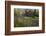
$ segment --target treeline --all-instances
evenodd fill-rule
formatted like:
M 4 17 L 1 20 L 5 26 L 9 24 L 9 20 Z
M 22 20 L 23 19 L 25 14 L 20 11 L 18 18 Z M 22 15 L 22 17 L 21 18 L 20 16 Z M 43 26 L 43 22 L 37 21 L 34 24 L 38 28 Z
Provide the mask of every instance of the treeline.
M 36 9 L 32 10 L 34 9 L 30 10 L 27 10 L 26 8 L 25 13 L 24 15 L 27 16 L 35 17 L 34 16 L 38 17 L 39 15 L 39 11 Z
M 39 10 L 37 9 L 16 9 L 18 10 L 13 10 L 15 11 L 14 14 L 16 16 L 23 16 L 34 17 L 34 16 L 38 17 L 39 15 Z M 24 11 L 24 12 L 23 13 L 23 11 Z

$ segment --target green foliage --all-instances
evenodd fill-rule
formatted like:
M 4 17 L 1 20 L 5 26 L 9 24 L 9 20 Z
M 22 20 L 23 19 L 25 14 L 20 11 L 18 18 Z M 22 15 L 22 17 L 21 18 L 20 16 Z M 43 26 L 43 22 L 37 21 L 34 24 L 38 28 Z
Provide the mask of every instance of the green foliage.
M 16 19 L 16 20 L 14 20 L 14 27 L 29 27 L 29 26 L 38 26 L 39 25 L 39 11 L 38 10 L 36 11 L 36 9 L 34 9 L 34 12 L 31 9 L 30 12 L 28 12 L 27 14 L 30 14 L 29 17 L 28 16 L 20 16 L 24 18 L 19 18 L 19 17 L 18 18 L 14 17 L 14 19 Z M 22 15 L 20 14 L 23 9 L 20 10 L 20 9 L 16 9 L 16 10 L 14 10 L 15 12 L 14 12 L 14 16 L 19 16 L 19 15 Z M 15 14 L 17 14 L 15 15 Z M 24 10 L 25 11 L 25 10 Z M 27 12 L 27 11 L 26 12 Z M 31 16 L 30 16 L 31 15 Z

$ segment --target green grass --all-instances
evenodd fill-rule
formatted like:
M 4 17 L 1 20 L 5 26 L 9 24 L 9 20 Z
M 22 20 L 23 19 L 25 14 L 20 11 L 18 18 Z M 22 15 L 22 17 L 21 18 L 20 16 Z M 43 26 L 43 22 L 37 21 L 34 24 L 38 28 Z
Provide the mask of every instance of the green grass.
M 27 27 L 34 26 L 38 26 L 38 24 L 36 24 L 34 25 L 35 20 L 39 19 L 37 18 L 39 17 L 24 17 L 22 20 L 20 17 L 19 21 L 17 18 L 15 23 L 15 20 L 14 23 L 14 27 Z

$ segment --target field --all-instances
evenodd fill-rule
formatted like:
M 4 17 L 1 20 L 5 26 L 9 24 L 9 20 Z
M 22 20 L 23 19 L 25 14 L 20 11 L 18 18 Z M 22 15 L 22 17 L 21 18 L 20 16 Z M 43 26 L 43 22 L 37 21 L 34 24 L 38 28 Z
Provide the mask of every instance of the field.
M 14 27 L 30 27 L 39 26 L 39 10 L 37 9 L 27 9 L 19 8 L 15 8 L 14 11 Z

